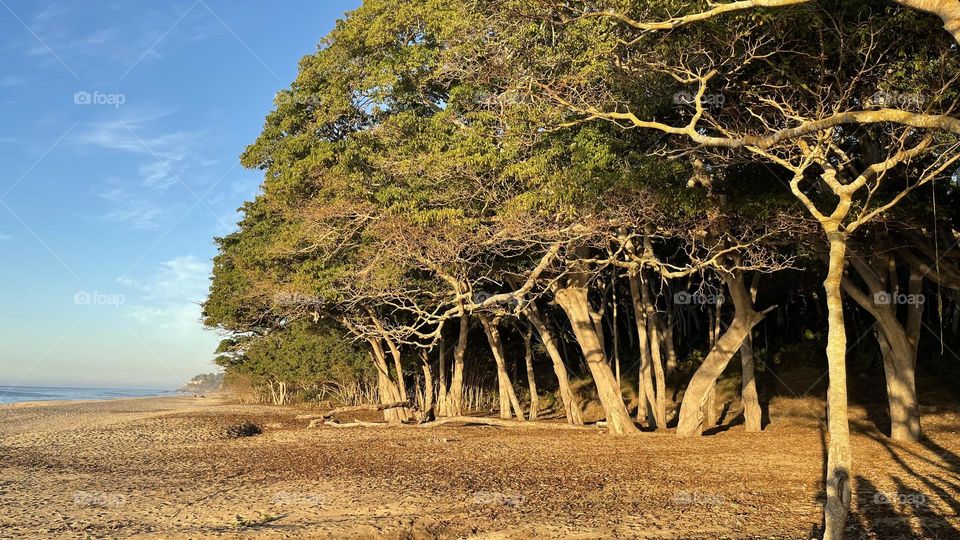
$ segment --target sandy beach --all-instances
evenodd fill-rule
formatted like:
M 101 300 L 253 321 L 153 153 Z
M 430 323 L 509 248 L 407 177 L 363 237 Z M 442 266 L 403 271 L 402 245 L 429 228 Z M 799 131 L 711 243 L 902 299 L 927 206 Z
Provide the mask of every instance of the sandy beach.
M 700 440 L 681 440 L 668 433 L 646 433 L 638 437 L 611 439 L 597 430 L 507 429 L 480 427 L 401 428 L 308 428 L 303 408 L 236 405 L 225 398 L 136 398 L 104 402 L 52 403 L 0 407 L 0 538 L 525 538 L 806 538 L 820 521 L 822 435 L 807 402 L 782 403 L 771 426 L 763 434 L 746 434 L 739 425 Z M 854 415 L 857 482 L 851 533 L 858 537 L 954 537 L 960 529 L 960 452 L 959 417 L 954 410 L 925 415 L 928 442 L 904 446 L 884 440 L 863 415 Z M 246 420 L 257 422 L 265 431 L 256 437 L 226 439 L 225 428 Z

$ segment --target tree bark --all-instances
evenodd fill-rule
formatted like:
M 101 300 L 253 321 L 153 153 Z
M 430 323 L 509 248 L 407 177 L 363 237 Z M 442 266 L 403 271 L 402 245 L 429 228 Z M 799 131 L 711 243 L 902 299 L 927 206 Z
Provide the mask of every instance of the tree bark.
M 570 320 L 575 334 L 595 383 L 606 417 L 610 434 L 621 435 L 637 433 L 638 429 L 633 423 L 623 401 L 622 394 L 603 351 L 595 326 L 589 301 L 586 280 L 581 277 L 576 284 L 555 288 L 555 298 Z
M 525 362 L 528 386 L 530 397 L 529 420 L 536 420 L 539 412 L 538 393 L 533 366 L 532 335 L 532 327 L 528 325 L 524 333 L 525 357 Z
M 431 368 L 427 351 L 423 350 L 421 352 L 422 368 L 424 376 L 424 393 L 422 413 L 423 413 L 423 421 L 431 420 L 435 417 L 434 410 L 434 389 Z
M 446 414 L 450 416 L 459 416 L 463 414 L 464 402 L 464 384 L 465 354 L 468 342 L 469 326 L 469 314 L 465 312 L 460 315 L 459 335 L 457 344 L 454 350 L 454 362 L 449 391 L 445 400 L 446 404 Z
M 438 382 L 437 402 L 437 407 L 438 415 L 443 416 L 447 416 L 447 405 L 448 389 L 446 377 L 447 376 L 446 357 L 447 348 L 446 347 L 446 342 L 441 336 L 439 342 Z
M 537 330 L 547 352 L 552 362 L 555 374 L 558 380 L 559 391 L 568 423 L 574 425 L 582 425 L 583 423 L 580 407 L 575 398 L 570 386 L 566 367 L 561 353 L 557 345 L 556 338 L 543 319 L 536 305 L 530 301 L 527 310 L 527 318 Z
M 915 381 L 916 358 L 922 312 L 922 305 L 917 303 L 907 304 L 907 322 L 903 325 L 897 315 L 897 303 L 898 293 L 896 263 L 889 255 L 882 255 L 874 258 L 875 265 L 871 265 L 858 254 L 851 256 L 851 265 L 866 284 L 868 293 L 863 291 L 846 278 L 842 282 L 843 290 L 876 320 L 877 326 L 877 337 L 882 355 L 889 411 L 891 439 L 916 443 L 922 436 L 918 398 Z M 917 267 L 911 266 L 907 297 L 917 299 L 922 291 L 922 275 Z
M 667 318 L 665 324 L 661 318 L 662 328 L 660 333 L 663 337 L 663 342 L 667 353 L 666 368 L 666 376 L 671 377 L 675 374 L 679 366 L 678 359 L 674 342 L 674 319 L 673 308 L 668 306 L 667 311 Z
M 744 341 L 740 348 L 741 368 L 741 398 L 746 432 L 759 432 L 762 428 L 762 410 L 760 406 L 756 383 L 752 332 Z M 751 302 L 755 304 L 758 290 L 760 273 L 754 272 L 750 289 Z
M 387 336 L 383 326 L 372 309 L 367 308 L 367 312 L 376 329 L 384 336 L 384 340 L 387 344 L 394 362 L 394 366 L 396 371 L 396 383 L 400 396 L 401 400 L 407 400 L 408 396 L 405 383 L 402 365 L 402 358 L 399 350 L 394 341 Z
M 753 348 L 753 336 L 747 336 L 740 348 L 742 378 L 741 385 L 741 397 L 746 432 L 760 432 L 762 428 L 762 410 L 760 406 L 756 383 Z
M 656 426 L 656 398 L 653 383 L 653 372 L 647 321 L 647 314 L 643 304 L 639 275 L 635 271 L 628 276 L 631 295 L 631 301 L 633 308 L 638 337 L 638 346 L 640 354 L 640 362 L 638 386 L 638 396 L 639 402 L 636 416 L 638 421 L 646 421 L 648 426 Z
M 769 308 L 761 313 L 754 310 L 748 293 L 740 275 L 720 274 L 726 283 L 735 307 L 734 319 L 730 325 L 715 342 L 709 353 L 693 376 L 685 392 L 681 406 L 677 430 L 677 436 L 688 437 L 701 435 L 705 425 L 708 421 L 704 412 L 705 406 L 717 379 L 751 331 L 773 307 Z
M 662 360 L 659 327 L 659 319 L 654 301 L 652 300 L 649 288 L 649 283 L 645 280 L 641 270 L 640 278 L 641 296 L 644 310 L 646 314 L 646 320 L 648 331 L 651 363 L 653 367 L 655 386 L 654 416 L 657 429 L 666 429 L 666 390 L 664 369 Z
M 500 404 L 500 417 L 504 419 L 511 419 L 511 406 L 518 421 L 524 421 L 523 411 L 517 398 L 505 364 L 505 360 L 501 337 L 495 320 L 491 320 L 487 315 L 478 315 L 489 342 L 497 368 Z
M 825 484 L 827 501 L 824 507 L 824 540 L 842 539 L 851 498 L 850 476 L 852 459 L 849 436 L 849 428 L 847 407 L 846 358 L 847 343 L 841 290 L 847 243 L 846 235 L 838 230 L 838 222 L 823 221 L 830 247 L 827 278 L 823 281 L 828 313 L 828 336 L 826 352 L 828 362 L 829 382 L 827 397 L 827 411 L 829 438 Z
M 370 337 L 368 341 L 371 345 L 372 349 L 371 358 L 377 371 L 378 389 L 379 399 L 381 404 L 400 402 L 405 400 L 401 398 L 398 388 L 391 379 L 385 357 L 385 353 L 379 340 Z M 386 421 L 391 422 L 400 422 L 408 420 L 410 416 L 408 408 L 392 408 L 385 411 L 384 416 Z

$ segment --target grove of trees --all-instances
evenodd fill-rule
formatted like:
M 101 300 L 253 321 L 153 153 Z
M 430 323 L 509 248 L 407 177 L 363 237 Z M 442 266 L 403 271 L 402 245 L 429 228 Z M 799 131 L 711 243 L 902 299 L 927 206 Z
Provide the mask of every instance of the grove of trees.
M 957 342 L 960 319 L 960 254 L 957 218 L 960 127 L 958 100 L 960 8 L 952 2 L 745 0 L 724 3 L 620 0 L 367 0 L 301 61 L 298 78 L 278 95 L 259 138 L 242 154 L 243 165 L 265 173 L 260 195 L 244 205 L 238 230 L 220 240 L 204 322 L 227 333 L 218 360 L 230 377 L 245 379 L 279 405 L 298 393 L 316 397 L 330 383 L 357 399 L 369 394 L 382 404 L 407 403 L 384 412 L 390 422 L 466 416 L 482 402 L 469 394 L 489 376 L 501 420 L 535 422 L 550 408 L 572 425 L 582 425 L 594 403 L 611 435 L 635 435 L 643 427 L 695 438 L 717 423 L 717 381 L 739 363 L 741 413 L 746 431 L 761 432 L 775 357 L 827 372 L 828 460 L 825 479 L 824 536 L 841 538 L 850 502 L 853 459 L 847 414 L 848 371 L 883 370 L 890 438 L 910 443 L 923 438 L 918 372 L 947 379 L 958 371 L 944 344 Z M 788 354 L 814 342 L 816 354 Z

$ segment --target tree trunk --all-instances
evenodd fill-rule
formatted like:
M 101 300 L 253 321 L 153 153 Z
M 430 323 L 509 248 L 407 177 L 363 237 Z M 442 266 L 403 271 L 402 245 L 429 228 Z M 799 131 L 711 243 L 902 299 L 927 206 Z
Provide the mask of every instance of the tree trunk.
M 647 321 L 647 314 L 643 304 L 639 275 L 635 272 L 629 275 L 629 284 L 638 337 L 638 344 L 640 355 L 640 362 L 638 386 L 638 396 L 639 402 L 636 416 L 638 421 L 646 421 L 648 426 L 656 426 L 656 398 L 653 383 L 653 372 Z
M 537 330 L 547 352 L 551 359 L 556 377 L 557 377 L 560 394 L 568 423 L 574 425 L 582 425 L 583 421 L 579 405 L 575 399 L 570 386 L 566 367 L 563 360 L 563 356 L 557 346 L 556 338 L 544 321 L 536 305 L 532 302 L 528 305 L 527 314 L 528 319 Z
M 718 422 L 718 417 L 716 399 L 716 384 L 714 383 L 711 387 L 702 410 L 703 419 L 703 429 L 716 426 Z
M 674 317 L 673 308 L 668 306 L 667 311 L 667 318 L 661 333 L 667 354 L 666 367 L 666 377 L 672 377 L 679 367 L 674 340 Z
M 424 421 L 432 420 L 435 416 L 433 411 L 434 391 L 431 369 L 427 351 L 421 351 L 422 368 L 424 376 L 424 392 L 422 412 Z
M 464 404 L 464 384 L 465 354 L 467 346 L 469 330 L 469 314 L 465 312 L 460 316 L 459 334 L 458 341 L 454 351 L 454 362 L 450 385 L 447 396 L 445 400 L 446 414 L 450 416 L 459 416 L 463 414 Z
M 529 419 L 532 421 L 537 419 L 539 409 L 538 398 L 538 394 L 533 365 L 532 336 L 532 328 L 528 324 L 524 334 L 525 356 L 525 361 L 528 385 L 530 397 Z
M 759 432 L 762 428 L 762 410 L 760 406 L 756 382 L 754 361 L 753 338 L 751 331 L 740 348 L 741 368 L 741 398 L 746 432 Z M 760 273 L 754 271 L 750 289 L 751 302 L 755 304 L 759 285 Z
M 835 540 L 843 537 L 851 496 L 850 476 L 851 472 L 851 454 L 847 408 L 846 359 L 847 343 L 841 290 L 847 240 L 845 234 L 838 230 L 837 223 L 823 222 L 829 242 L 828 272 L 824 285 L 828 314 L 828 337 L 826 351 L 828 363 L 829 381 L 827 397 L 827 410 L 829 438 L 825 484 L 827 501 L 824 507 L 824 540 Z
M 708 420 L 703 410 L 718 378 L 752 330 L 773 307 L 769 308 L 762 313 L 755 312 L 741 275 L 721 274 L 732 297 L 735 309 L 733 321 L 716 341 L 701 365 L 696 371 L 686 389 L 681 406 L 676 435 L 683 437 L 697 436 L 701 434 Z
M 922 303 L 914 302 L 907 305 L 907 322 L 903 325 L 898 318 L 897 298 L 900 297 L 897 282 L 896 261 L 888 254 L 873 257 L 874 265 L 869 265 L 859 254 L 852 254 L 851 264 L 867 286 L 867 292 L 863 291 L 846 278 L 842 282 L 843 290 L 874 318 L 877 324 L 877 337 L 882 355 L 889 409 L 891 438 L 898 441 L 917 442 L 921 437 L 920 413 L 915 381 L 916 358 L 922 312 Z M 911 266 L 907 298 L 917 298 L 922 291 L 923 277 L 918 268 Z
M 662 360 L 659 327 L 659 319 L 654 302 L 651 297 L 649 286 L 641 271 L 640 277 L 641 283 L 641 296 L 645 312 L 649 338 L 650 356 L 654 374 L 655 386 L 654 418 L 658 429 L 666 429 L 666 393 L 664 369 Z
M 400 402 L 405 400 L 401 398 L 399 390 L 391 378 L 389 372 L 382 344 L 377 339 L 369 338 L 368 341 L 371 345 L 372 349 L 371 358 L 376 368 L 377 374 L 379 399 L 381 404 Z M 384 416 L 386 421 L 391 422 L 400 422 L 408 420 L 410 416 L 409 410 L 405 408 L 393 408 L 385 411 Z
M 639 432 L 630 417 L 623 400 L 622 394 L 603 351 L 592 315 L 593 311 L 590 306 L 585 279 L 581 278 L 578 284 L 555 290 L 556 301 L 568 316 L 588 367 L 593 377 L 601 403 L 605 412 L 610 434 L 615 435 L 631 434 Z
M 488 339 L 496 365 L 498 378 L 500 406 L 500 418 L 511 419 L 511 406 L 518 421 L 524 421 L 524 415 L 506 368 L 503 347 L 496 321 L 491 321 L 487 315 L 478 315 Z
M 394 365 L 396 372 L 396 383 L 400 396 L 400 400 L 408 400 L 402 365 L 402 359 L 401 354 L 394 341 L 387 336 L 383 326 L 372 309 L 368 308 L 366 310 L 376 329 L 384 336 L 384 340 L 388 346 L 394 361 Z
M 746 432 L 759 432 L 762 428 L 762 410 L 760 406 L 756 383 L 752 340 L 752 336 L 747 336 L 740 348 L 741 367 L 742 373 L 741 397 Z
M 438 381 L 437 404 L 438 416 L 444 416 L 448 414 L 447 409 L 448 388 L 446 378 L 446 354 L 447 350 L 446 346 L 446 342 L 441 335 L 439 345 Z

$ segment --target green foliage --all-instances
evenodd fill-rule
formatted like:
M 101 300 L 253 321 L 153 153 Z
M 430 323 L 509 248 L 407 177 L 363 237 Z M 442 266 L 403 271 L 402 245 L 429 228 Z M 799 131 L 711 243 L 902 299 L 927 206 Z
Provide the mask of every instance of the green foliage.
M 262 337 L 244 336 L 224 340 L 221 344 L 215 362 L 229 372 L 249 377 L 257 384 L 265 384 L 270 381 L 286 383 L 290 388 L 302 390 L 316 388 L 321 382 L 336 381 L 348 384 L 367 379 L 372 375 L 372 368 L 363 352 L 351 342 L 341 329 L 333 325 L 314 325 L 300 322 L 277 329 Z

